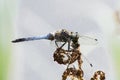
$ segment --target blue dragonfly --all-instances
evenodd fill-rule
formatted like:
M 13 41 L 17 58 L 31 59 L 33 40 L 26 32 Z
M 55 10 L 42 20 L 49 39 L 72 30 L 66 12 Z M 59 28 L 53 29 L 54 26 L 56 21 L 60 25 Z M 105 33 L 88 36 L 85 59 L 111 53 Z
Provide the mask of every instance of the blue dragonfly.
M 12 43 L 16 43 L 20 42 L 31 41 L 44 39 L 52 41 L 54 40 L 55 41 L 55 45 L 58 47 L 62 48 L 67 42 L 68 44 L 68 50 L 70 50 L 70 45 L 72 42 L 72 47 L 75 48 L 76 48 L 81 45 L 78 45 L 79 42 L 82 42 L 86 44 L 97 44 L 98 42 L 99 41 L 95 38 L 94 38 L 87 36 L 83 35 L 79 35 L 78 32 L 72 32 L 65 29 L 60 29 L 62 30 L 59 30 L 53 33 L 49 33 L 45 35 L 41 36 L 37 36 L 24 38 L 19 38 L 12 41 Z M 59 47 L 58 42 L 62 42 L 64 43 L 60 46 Z

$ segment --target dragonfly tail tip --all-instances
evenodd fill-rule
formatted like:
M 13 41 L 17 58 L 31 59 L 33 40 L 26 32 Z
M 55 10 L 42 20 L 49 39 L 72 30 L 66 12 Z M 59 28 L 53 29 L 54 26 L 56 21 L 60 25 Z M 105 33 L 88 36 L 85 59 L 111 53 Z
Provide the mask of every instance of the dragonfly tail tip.
M 18 39 L 11 41 L 13 43 L 22 42 L 26 40 L 25 38 L 21 38 L 19 39 Z

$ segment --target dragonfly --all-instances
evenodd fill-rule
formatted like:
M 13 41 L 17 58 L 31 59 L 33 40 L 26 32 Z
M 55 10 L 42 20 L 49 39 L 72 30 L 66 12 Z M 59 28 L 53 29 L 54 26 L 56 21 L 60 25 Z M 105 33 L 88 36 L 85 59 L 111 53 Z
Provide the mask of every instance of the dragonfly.
M 19 38 L 12 41 L 12 43 L 16 43 L 20 42 L 31 41 L 44 39 L 52 41 L 54 40 L 55 41 L 55 45 L 58 47 L 62 48 L 67 42 L 68 44 L 68 50 L 70 50 L 70 43 L 72 43 L 72 47 L 75 47 L 73 48 L 80 46 L 76 44 L 80 43 L 78 42 L 83 42 L 84 43 L 85 42 L 87 44 L 97 44 L 98 43 L 98 39 L 83 35 L 79 35 L 78 32 L 72 32 L 65 29 L 60 29 L 62 30 L 59 30 L 53 33 L 49 33 L 45 35 L 39 36 L 30 37 L 24 38 Z M 58 42 L 62 42 L 64 43 L 60 46 L 59 47 Z
M 90 44 L 97 44 L 98 43 L 98 39 L 83 35 L 79 35 L 78 32 L 72 32 L 65 29 L 61 29 L 57 31 L 56 31 L 53 33 L 49 33 L 45 35 L 39 36 L 30 37 L 24 38 L 19 38 L 12 41 L 12 43 L 16 43 L 28 41 L 31 41 L 44 39 L 52 41 L 54 40 L 56 46 L 58 50 L 61 51 L 65 52 L 65 50 L 61 49 L 66 45 L 64 44 L 68 44 L 67 47 L 67 52 L 69 52 L 73 49 L 75 50 L 79 48 L 81 43 L 78 42 L 82 42 L 81 41 L 86 43 L 87 45 L 87 43 Z M 88 63 L 90 63 L 91 66 L 91 63 L 87 59 L 83 54 L 82 54 Z M 62 45 L 58 46 L 60 45 L 57 43 L 62 42 Z M 57 52 L 58 55 L 58 51 L 56 51 L 55 50 L 55 54 Z M 75 60 L 74 58 L 73 63 Z M 63 64 L 65 64 L 64 62 Z M 72 46 L 72 49 L 71 48 Z M 58 57 L 59 59 L 59 56 Z
M 24 38 L 19 38 L 12 41 L 14 43 L 24 42 L 27 41 L 31 41 L 44 39 L 52 41 L 54 40 L 55 42 L 56 47 L 57 47 L 53 55 L 54 59 L 54 62 L 55 60 L 58 64 L 62 64 L 66 65 L 67 63 L 67 67 L 62 76 L 62 80 L 66 80 L 67 76 L 73 75 L 71 76 L 76 77 L 82 80 L 84 73 L 81 67 L 81 66 L 83 62 L 81 57 L 81 53 L 79 47 L 80 49 L 80 43 L 78 42 L 82 41 L 86 41 L 88 43 L 96 44 L 98 43 L 98 39 L 90 37 L 83 35 L 79 35 L 79 33 L 77 32 L 72 32 L 65 29 L 60 29 L 62 30 L 59 30 L 53 33 L 49 33 L 45 35 L 41 36 L 30 37 Z M 77 69 L 73 67 L 70 68 L 69 65 L 75 63 L 73 62 L 77 61 L 79 69 Z M 86 57 L 85 57 L 88 63 L 90 63 L 91 68 L 92 66 L 92 64 L 88 61 Z M 67 43 L 67 49 L 64 48 L 64 47 Z M 59 42 L 63 43 L 60 45 L 58 45 Z M 77 74 L 78 72 L 79 74 L 79 75 Z M 71 79 L 73 80 L 73 78 Z

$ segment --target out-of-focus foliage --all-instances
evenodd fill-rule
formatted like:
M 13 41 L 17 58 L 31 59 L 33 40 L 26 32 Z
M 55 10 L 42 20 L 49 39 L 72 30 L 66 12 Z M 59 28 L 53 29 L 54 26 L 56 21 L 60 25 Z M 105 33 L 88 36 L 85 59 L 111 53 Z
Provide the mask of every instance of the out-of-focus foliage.
M 119 74 L 120 72 L 119 67 L 120 69 L 120 61 L 119 63 L 120 58 L 119 60 L 120 54 L 120 41 L 119 43 L 120 39 L 114 39 L 112 42 L 113 55 L 114 61 L 116 63 L 114 63 L 116 67 L 116 69 L 115 69 L 117 73 L 118 79 L 119 80 L 120 78 Z
M 15 0 L 0 0 L 0 80 L 7 80 L 9 64 L 11 51 L 11 44 L 10 40 L 12 28 L 13 24 L 12 26 L 13 20 L 14 13 L 13 15 L 15 7 Z

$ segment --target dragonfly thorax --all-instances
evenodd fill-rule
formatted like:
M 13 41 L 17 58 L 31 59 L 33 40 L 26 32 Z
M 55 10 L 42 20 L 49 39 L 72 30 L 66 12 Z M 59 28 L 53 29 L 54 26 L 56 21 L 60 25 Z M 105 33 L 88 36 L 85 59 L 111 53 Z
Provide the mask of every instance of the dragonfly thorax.
M 66 42 L 70 41 L 77 42 L 79 38 L 78 35 L 77 31 L 76 33 L 70 32 L 64 29 L 60 30 L 62 31 L 57 31 L 54 36 L 54 39 L 59 42 Z
M 54 37 L 56 41 L 63 42 L 67 42 L 68 40 L 69 38 L 70 40 L 70 35 L 68 31 L 64 30 L 59 31 L 61 32 L 56 32 Z

